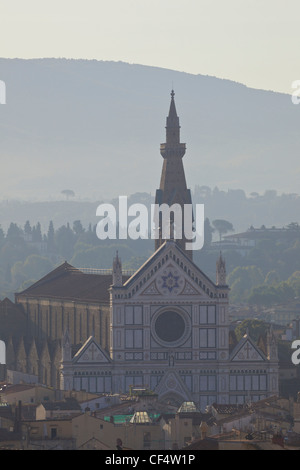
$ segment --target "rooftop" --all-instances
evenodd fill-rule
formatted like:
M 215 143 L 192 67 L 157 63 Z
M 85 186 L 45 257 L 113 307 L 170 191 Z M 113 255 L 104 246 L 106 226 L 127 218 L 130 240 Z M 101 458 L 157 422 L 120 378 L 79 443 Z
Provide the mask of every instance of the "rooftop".
M 160 414 L 151 413 L 143 412 L 136 412 L 133 414 L 124 414 L 116 415 L 104 416 L 104 420 L 108 422 L 112 422 L 115 424 L 119 425 L 128 423 L 135 424 L 150 424 L 157 420 L 160 416 Z
M 192 413 L 199 412 L 199 411 L 196 406 L 194 402 L 183 402 L 179 409 L 178 409 L 177 413 Z
M 45 409 L 48 410 L 71 410 L 80 411 L 81 413 L 81 408 L 79 404 L 76 399 L 70 398 L 66 398 L 66 399 L 62 401 L 52 402 L 46 402 L 42 404 Z
M 110 272 L 107 274 L 88 274 L 73 266 L 66 262 L 49 273 L 41 279 L 25 290 L 16 294 L 16 298 L 23 296 L 34 298 L 50 298 L 82 301 L 99 302 L 109 303 L 109 289 L 112 284 L 112 275 Z M 125 281 L 129 276 L 124 276 Z
M 152 422 L 152 420 L 147 412 L 143 411 L 138 411 L 137 413 L 136 411 L 130 420 L 130 423 L 135 424 L 151 424 Z

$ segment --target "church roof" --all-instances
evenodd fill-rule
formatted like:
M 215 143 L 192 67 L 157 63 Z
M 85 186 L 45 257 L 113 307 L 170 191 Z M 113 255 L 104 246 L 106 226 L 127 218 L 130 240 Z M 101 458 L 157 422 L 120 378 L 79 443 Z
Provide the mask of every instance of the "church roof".
M 165 240 L 161 246 L 149 257 L 139 269 L 137 269 L 135 273 L 124 282 L 123 286 L 127 287 L 134 283 L 137 278 L 144 273 L 155 260 L 159 258 L 164 251 L 169 250 L 170 247 L 178 251 L 179 253 L 185 261 L 187 265 L 191 266 L 199 275 L 203 279 L 205 279 L 206 283 L 213 288 L 217 288 L 218 287 L 198 266 L 194 263 L 174 240 Z
M 28 288 L 21 292 L 16 294 L 16 298 L 23 296 L 35 298 L 49 298 L 95 302 L 101 302 L 105 303 L 109 302 L 109 289 L 112 283 L 112 274 L 87 274 L 65 262 Z

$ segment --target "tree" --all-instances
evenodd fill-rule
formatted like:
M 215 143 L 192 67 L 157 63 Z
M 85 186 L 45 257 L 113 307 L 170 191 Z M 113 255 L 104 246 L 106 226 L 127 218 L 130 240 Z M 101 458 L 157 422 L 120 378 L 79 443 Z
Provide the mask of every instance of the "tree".
M 12 267 L 10 271 L 11 271 L 11 277 L 10 282 L 14 281 L 13 282 L 14 286 L 17 288 L 26 280 L 26 276 L 24 272 L 23 271 L 23 262 L 21 261 L 17 261 Z
M 24 234 L 29 235 L 27 236 L 31 235 L 32 231 L 32 230 L 29 220 L 27 220 L 24 226 Z
M 285 303 L 294 299 L 295 295 L 295 292 L 293 288 L 288 282 L 285 281 L 281 281 L 277 286 L 277 294 L 279 298 L 279 302 L 281 303 Z
M 277 191 L 275 190 L 266 190 L 263 196 L 265 199 L 270 200 L 275 199 L 277 196 Z
M 209 246 L 211 244 L 212 240 L 212 235 L 214 231 L 214 228 L 212 227 L 208 218 L 205 218 L 204 225 L 204 242 L 205 246 Z
M 290 287 L 292 287 L 292 288 L 296 297 L 300 297 L 300 271 L 296 271 L 288 278 L 287 282 Z
M 11 223 L 7 231 L 7 237 L 6 235 L 7 240 L 14 242 L 18 241 L 23 238 L 22 237 L 23 232 L 21 228 L 15 223 Z
M 28 256 L 23 264 L 23 272 L 25 275 L 25 279 L 39 279 L 48 273 L 53 268 L 52 264 L 49 259 L 36 254 L 32 254 Z
M 47 235 L 47 248 L 48 252 L 53 253 L 55 250 L 55 234 L 54 227 L 52 219 L 49 224 Z
M 5 241 L 5 235 L 3 230 L 1 226 L 0 227 L 0 247 Z
M 264 283 L 268 285 L 278 284 L 279 280 L 280 281 L 278 273 L 276 270 L 272 270 L 267 273 Z
M 262 286 L 254 287 L 252 290 L 249 296 L 248 301 L 250 305 L 264 306 L 269 307 L 276 304 L 280 303 L 280 294 L 276 287 L 274 286 L 260 285 Z
M 9 264 L 7 264 L 5 272 L 5 276 L 4 278 L 5 280 L 9 285 L 12 281 L 11 272 L 11 268 Z
M 288 224 L 287 227 L 288 230 L 299 230 L 300 228 L 299 224 L 296 222 L 292 222 Z
M 82 234 L 83 232 L 84 234 L 84 229 L 82 225 L 80 220 L 75 220 L 73 223 L 73 229 L 74 233 L 78 236 Z
M 55 241 L 58 253 L 66 260 L 70 260 L 71 259 L 73 255 L 75 239 L 75 235 L 68 223 L 67 226 L 63 225 L 56 231 L 55 236 Z
M 61 193 L 65 195 L 67 200 L 71 197 L 74 197 L 75 196 L 75 192 L 74 191 L 69 189 L 64 189 L 66 190 L 62 190 Z
M 235 302 L 242 302 L 247 301 L 249 295 L 252 289 L 262 284 L 264 280 L 261 270 L 256 266 L 245 266 L 243 267 L 239 266 L 234 269 L 228 276 L 228 284 L 230 285 L 231 291 L 230 298 Z
M 233 225 L 229 222 L 225 220 L 221 219 L 217 219 L 213 221 L 212 224 L 216 230 L 219 234 L 220 241 L 221 241 L 222 235 L 234 230 Z
M 247 330 L 249 331 L 249 335 L 254 341 L 258 340 L 260 336 L 264 335 L 268 329 L 268 326 L 264 321 L 256 319 L 245 319 L 236 327 L 235 332 L 238 341 L 243 337 Z
M 36 254 L 30 254 L 24 262 L 19 261 L 14 264 L 11 270 L 12 277 L 15 285 L 18 289 L 23 283 L 23 282 L 29 279 L 38 280 L 50 271 L 53 267 L 50 261 L 46 258 Z
M 34 228 L 33 226 L 32 233 L 32 241 L 35 242 L 42 242 L 42 238 L 41 225 L 39 221 Z

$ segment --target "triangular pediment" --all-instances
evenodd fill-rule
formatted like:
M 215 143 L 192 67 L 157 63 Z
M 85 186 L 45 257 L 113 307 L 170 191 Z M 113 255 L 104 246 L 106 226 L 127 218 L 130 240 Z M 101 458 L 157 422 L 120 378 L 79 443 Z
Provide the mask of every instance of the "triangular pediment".
M 160 399 L 168 395 L 176 395 L 182 398 L 182 401 L 192 401 L 190 394 L 186 386 L 176 371 L 172 369 L 172 370 L 167 371 L 158 384 L 154 391 L 156 393 L 157 393 Z
M 148 296 L 175 296 L 179 295 L 184 296 L 198 295 L 202 300 L 209 299 L 215 296 L 217 290 L 217 286 L 198 268 L 174 242 L 168 241 L 159 248 L 130 279 L 125 282 L 123 286 L 129 293 L 129 297 Z
M 150 285 L 145 288 L 141 295 L 161 295 L 161 294 L 158 290 L 156 286 L 156 282 L 154 280 Z
M 79 350 L 75 355 L 72 362 L 81 363 L 106 363 L 110 362 L 110 359 L 106 352 L 97 344 L 93 337 L 90 337 Z
M 253 342 L 249 336 L 245 335 L 241 340 L 236 346 L 232 352 L 231 359 L 232 362 L 240 362 L 265 361 L 266 359 L 263 353 Z
M 192 284 L 186 280 L 185 283 L 185 285 L 180 295 L 202 295 L 199 291 L 199 290 L 192 286 Z

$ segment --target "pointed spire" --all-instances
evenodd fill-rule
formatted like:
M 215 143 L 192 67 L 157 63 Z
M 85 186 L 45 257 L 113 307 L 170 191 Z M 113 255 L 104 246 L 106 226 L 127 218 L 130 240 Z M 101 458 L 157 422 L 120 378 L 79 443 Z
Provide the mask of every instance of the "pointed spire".
M 163 158 L 171 158 L 173 159 L 177 157 L 181 158 L 185 155 L 186 146 L 184 143 L 180 143 L 180 131 L 179 118 L 177 114 L 174 97 L 175 95 L 174 90 L 172 90 L 171 95 L 171 99 L 169 111 L 169 114 L 166 120 L 166 143 L 161 144 L 160 148 Z
M 268 328 L 266 336 L 267 350 L 267 356 L 269 360 L 278 360 L 278 349 L 272 325 L 271 325 L 269 329 Z
M 222 256 L 222 252 L 220 252 L 220 254 L 219 258 L 216 263 L 216 284 L 220 286 L 223 286 L 227 285 L 226 282 L 226 266 L 225 261 Z
M 179 124 L 179 120 L 176 109 L 174 97 L 175 95 L 174 90 L 172 90 L 171 95 L 171 101 L 170 105 L 169 114 L 167 118 L 167 126 L 170 125 L 176 125 L 180 127 Z
M 64 332 L 62 348 L 62 362 L 67 362 L 71 361 L 71 348 L 70 333 L 68 328 L 66 328 L 65 332 Z
M 180 131 L 179 118 L 177 114 L 174 97 L 175 95 L 174 90 L 172 90 L 171 95 L 171 101 L 170 105 L 169 114 L 166 120 L 166 144 L 176 145 L 180 144 Z M 184 151 L 181 157 L 184 155 L 185 151 L 185 144 L 181 144 L 184 145 Z M 182 148 L 181 151 L 183 150 Z
M 116 252 L 116 256 L 113 261 L 113 285 L 116 286 L 122 286 L 122 265 L 121 260 L 118 255 L 118 249 Z
M 186 180 L 182 160 L 186 150 L 186 144 L 180 142 L 180 127 L 174 99 L 175 94 L 172 88 L 171 95 L 171 101 L 169 110 L 169 114 L 166 120 L 166 142 L 160 145 L 160 152 L 164 160 L 161 176 L 160 186 L 156 193 L 155 203 L 157 207 L 166 204 L 170 207 L 174 204 L 179 205 L 183 215 L 184 213 L 185 205 L 192 205 L 190 190 L 187 189 Z M 167 239 L 174 238 L 175 242 L 183 249 L 188 256 L 192 259 L 192 250 L 186 250 L 186 239 L 183 225 L 184 215 L 182 218 L 181 237 L 175 240 L 173 232 Z M 158 249 L 165 240 L 163 237 L 163 227 L 161 214 L 159 214 L 159 222 L 155 224 L 158 231 L 158 237 L 155 241 L 155 249 Z M 170 228 L 175 220 L 173 219 L 168 221 Z M 180 233 L 180 227 L 178 227 L 178 233 Z

